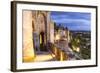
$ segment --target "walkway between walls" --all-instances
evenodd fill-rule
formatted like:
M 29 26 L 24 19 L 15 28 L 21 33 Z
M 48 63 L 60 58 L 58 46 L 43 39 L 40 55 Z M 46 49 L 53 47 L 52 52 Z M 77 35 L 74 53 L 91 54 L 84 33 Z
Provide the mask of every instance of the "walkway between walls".
M 44 62 L 51 61 L 55 61 L 56 60 L 54 56 L 54 55 L 49 52 L 47 52 L 41 51 L 43 52 L 36 52 L 36 57 L 34 61 L 35 62 Z

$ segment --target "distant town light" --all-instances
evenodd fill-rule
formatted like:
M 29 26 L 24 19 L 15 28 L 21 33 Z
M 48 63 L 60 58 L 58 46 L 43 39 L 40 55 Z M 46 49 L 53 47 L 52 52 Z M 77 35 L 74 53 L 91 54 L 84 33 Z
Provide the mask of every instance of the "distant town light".
M 55 40 L 59 40 L 60 39 L 60 35 L 58 33 L 55 38 Z
M 80 52 L 80 48 L 78 46 L 76 49 L 77 52 Z

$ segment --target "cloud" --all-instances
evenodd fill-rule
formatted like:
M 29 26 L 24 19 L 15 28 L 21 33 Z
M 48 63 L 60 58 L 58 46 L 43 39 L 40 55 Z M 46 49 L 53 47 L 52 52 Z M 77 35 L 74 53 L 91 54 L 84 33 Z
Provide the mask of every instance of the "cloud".
M 50 18 L 57 20 L 61 19 L 62 18 L 69 18 L 69 15 L 52 15 L 52 17 Z
M 58 24 L 61 24 L 68 27 L 69 29 L 74 30 L 72 29 L 77 30 L 91 30 L 90 26 L 91 28 L 91 14 L 90 13 L 86 13 L 72 12 L 51 12 L 51 17 L 52 21 L 53 21 Z
M 89 26 L 67 26 L 69 30 L 87 30 L 87 31 L 91 30 L 91 27 Z
M 53 21 L 60 24 L 70 24 L 68 23 L 72 24 L 75 23 L 73 24 L 85 25 L 90 25 L 90 21 L 89 20 L 81 19 L 70 19 L 66 18 L 63 18 L 59 19 L 54 19 Z
M 91 13 L 78 12 L 51 12 L 52 17 L 58 19 L 60 18 L 58 17 L 65 17 L 75 19 L 83 19 L 90 20 L 91 18 Z

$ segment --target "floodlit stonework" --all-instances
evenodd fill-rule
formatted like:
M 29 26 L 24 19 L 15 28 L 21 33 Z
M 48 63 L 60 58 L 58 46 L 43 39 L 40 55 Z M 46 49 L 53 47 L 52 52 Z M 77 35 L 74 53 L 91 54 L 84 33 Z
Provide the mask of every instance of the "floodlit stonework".
M 43 48 L 48 42 L 50 42 L 54 43 L 54 34 L 53 36 L 54 32 L 54 26 L 53 22 L 51 22 L 50 16 L 50 12 L 44 11 L 23 11 L 23 61 L 26 62 L 34 61 L 35 56 L 35 52 L 36 50 L 38 51 L 45 50 L 47 49 Z M 53 33 L 52 34 L 52 35 L 49 34 Z
M 32 12 L 30 11 L 23 11 L 23 60 L 24 62 L 28 62 L 33 61 L 35 56 L 33 46 L 34 48 L 32 37 Z
M 32 10 L 28 11 L 26 10 L 24 11 L 23 12 L 23 62 L 33 62 L 41 60 L 40 61 L 45 61 L 46 58 L 46 60 L 48 59 L 55 60 L 54 57 L 56 57 L 56 59 L 61 61 L 66 60 L 68 59 L 67 55 L 68 54 L 64 53 L 69 50 L 68 47 L 68 43 L 70 40 L 69 34 L 69 30 L 67 28 L 65 29 L 61 27 L 60 26 L 58 31 L 59 32 L 55 31 L 55 23 L 51 20 L 50 13 L 52 12 L 46 11 L 33 11 L 35 10 L 31 11 Z M 55 45 L 55 46 L 51 48 L 50 44 Z M 55 53 L 55 56 L 53 57 L 49 54 L 53 54 L 54 55 Z M 49 51 L 53 51 L 52 52 L 54 51 L 54 53 L 50 53 Z M 64 50 L 65 52 L 61 51 Z M 56 55 L 57 53 L 57 57 Z M 40 58 L 41 56 L 41 59 Z

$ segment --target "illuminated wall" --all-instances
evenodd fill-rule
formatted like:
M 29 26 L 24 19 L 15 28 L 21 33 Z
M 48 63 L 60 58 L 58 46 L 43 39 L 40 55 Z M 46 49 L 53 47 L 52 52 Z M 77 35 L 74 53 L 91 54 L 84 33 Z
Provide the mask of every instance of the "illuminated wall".
M 33 46 L 34 48 L 32 37 L 32 12 L 30 11 L 23 11 L 23 61 L 25 62 L 29 62 L 34 60 L 34 55 L 35 57 Z
M 45 42 L 41 45 L 46 45 L 48 41 L 49 42 L 54 43 L 54 24 L 55 23 L 51 22 L 50 16 L 50 12 L 44 11 L 33 11 L 29 10 L 31 11 L 23 11 L 23 61 L 26 62 L 34 61 L 35 56 L 35 52 L 37 49 L 38 53 L 40 51 L 41 53 L 41 49 L 44 49 L 40 47 L 41 41 L 43 41 Z M 42 31 L 44 34 L 44 40 L 41 39 L 41 35 L 40 34 Z
M 50 42 L 53 43 L 54 43 L 54 24 L 55 23 L 51 22 L 50 27 Z

